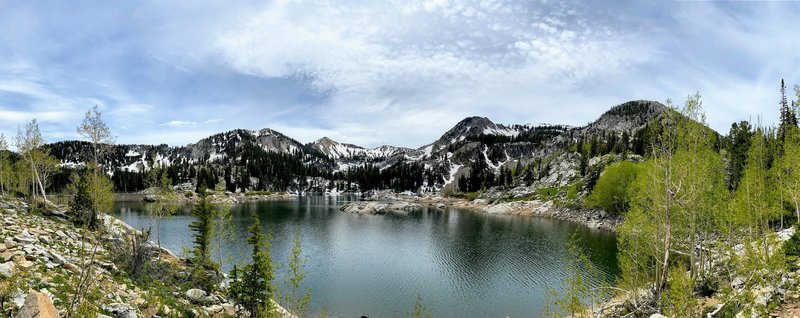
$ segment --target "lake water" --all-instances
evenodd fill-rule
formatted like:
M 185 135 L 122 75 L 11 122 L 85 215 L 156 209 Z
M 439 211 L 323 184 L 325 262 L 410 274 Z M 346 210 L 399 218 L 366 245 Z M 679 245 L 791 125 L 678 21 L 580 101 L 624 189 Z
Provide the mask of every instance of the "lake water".
M 546 305 L 548 289 L 560 289 L 565 279 L 564 266 L 567 240 L 576 231 L 582 242 L 581 246 L 602 273 L 601 280 L 613 280 L 619 273 L 616 263 L 616 240 L 614 234 L 566 222 L 544 218 L 487 214 L 449 208 L 445 211 L 432 209 L 406 214 L 368 215 L 354 215 L 337 211 L 346 200 L 332 197 L 305 197 L 294 201 L 249 202 L 232 207 L 232 224 L 238 236 L 215 251 L 215 259 L 227 260 L 223 268 L 248 262 L 251 249 L 246 243 L 247 231 L 254 213 L 258 214 L 265 231 L 272 233 L 272 258 L 280 263 L 278 281 L 284 278 L 293 233 L 299 228 L 302 233 L 303 256 L 309 260 L 305 267 L 309 273 L 303 285 L 312 290 L 311 312 L 325 308 L 331 317 L 405 317 L 419 295 L 434 317 L 541 317 L 542 306 Z M 192 219 L 187 205 L 176 215 L 161 222 L 161 243 L 178 254 L 191 245 L 191 233 L 187 226 Z M 116 216 L 136 228 L 145 228 L 154 223 L 141 202 L 118 202 L 115 206 Z

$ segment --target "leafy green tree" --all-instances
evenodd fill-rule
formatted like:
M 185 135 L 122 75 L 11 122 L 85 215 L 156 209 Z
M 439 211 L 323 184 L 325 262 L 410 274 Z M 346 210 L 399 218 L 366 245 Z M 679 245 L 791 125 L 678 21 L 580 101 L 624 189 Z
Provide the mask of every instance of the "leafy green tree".
M 49 155 L 42 147 L 46 141 L 42 138 L 37 119 L 33 119 L 22 128 L 18 128 L 18 133 L 14 140 L 18 151 L 28 165 L 30 180 L 34 190 L 30 192 L 35 201 L 37 194 L 41 194 L 43 201 L 47 203 L 47 198 L 45 188 L 45 179 L 40 172 L 43 166 L 49 168 L 52 161 L 46 163 L 42 161 L 48 159 Z
M 93 229 L 97 227 L 97 221 L 99 213 L 108 212 L 112 206 L 108 202 L 108 197 L 111 196 L 113 202 L 113 185 L 103 170 L 101 163 L 101 158 L 115 139 L 111 133 L 110 129 L 101 118 L 101 114 L 96 105 L 91 110 L 87 111 L 81 124 L 77 127 L 76 132 L 81 136 L 87 139 L 92 145 L 90 156 L 92 160 L 90 165 L 87 165 L 92 175 L 89 179 L 89 193 L 91 197 L 92 207 L 92 215 L 88 225 Z M 111 184 L 111 189 L 107 185 Z
M 257 215 L 254 213 L 252 225 L 248 229 L 250 236 L 247 241 L 251 245 L 253 249 L 251 257 L 252 261 L 241 269 L 235 268 L 232 275 L 237 278 L 231 284 L 229 291 L 229 296 L 236 302 L 240 312 L 249 313 L 250 317 L 270 317 L 274 310 L 272 299 L 274 292 L 273 279 L 274 281 L 274 271 L 273 262 L 270 253 L 270 237 L 262 232 L 261 225 Z
M 566 272 L 566 287 L 560 292 L 553 290 L 547 291 L 552 300 L 544 309 L 544 315 L 550 317 L 573 317 L 578 318 L 583 317 L 587 318 L 592 316 L 591 312 L 596 302 L 600 301 L 598 289 L 593 287 L 591 282 L 600 276 L 600 272 L 591 261 L 586 253 L 581 250 L 581 242 L 575 231 L 571 236 L 567 243 Z
M 747 230 L 745 234 L 752 238 L 757 237 L 764 237 L 766 243 L 766 235 L 769 230 L 769 222 L 777 216 L 779 212 L 772 198 L 769 186 L 769 178 L 767 150 L 767 139 L 762 128 L 757 128 L 753 141 L 748 154 L 747 164 L 744 170 L 743 177 L 731 201 L 733 222 L 736 226 Z
M 173 215 L 178 211 L 179 207 L 177 195 L 172 187 L 172 183 L 167 174 L 166 171 L 161 171 L 161 176 L 158 183 L 154 184 L 157 186 L 155 189 L 158 200 L 155 202 L 148 204 L 147 208 L 148 212 L 154 216 L 153 222 L 156 224 L 156 235 L 157 245 L 160 249 L 161 245 L 160 239 L 161 237 L 161 224 L 164 218 L 168 218 Z M 156 171 L 154 169 L 150 171 Z
M 780 201 L 787 200 L 795 211 L 796 218 L 800 223 L 800 130 L 796 127 L 789 127 L 786 132 L 785 141 L 783 144 L 783 153 L 774 166 L 777 170 L 776 174 L 779 181 Z
M 229 250 L 224 250 L 223 245 L 236 239 L 237 235 L 235 227 L 233 225 L 233 217 L 230 206 L 226 205 L 218 205 L 214 212 L 215 225 L 213 231 L 213 236 L 212 241 L 215 252 L 219 255 L 218 264 L 221 266 L 232 258 L 232 252 Z
M 669 288 L 662 300 L 661 309 L 668 317 L 700 317 L 700 308 L 699 303 L 693 294 L 694 282 L 690 273 L 683 268 L 679 267 L 671 270 L 669 274 L 668 281 Z
M 692 94 L 680 113 L 672 109 L 666 111 L 662 119 L 658 142 L 653 142 L 652 154 L 643 165 L 643 169 L 634 183 L 630 210 L 618 232 L 620 265 L 623 272 L 623 287 L 635 291 L 646 288 L 652 291 L 655 299 L 660 299 L 669 282 L 671 264 L 675 261 L 671 255 L 677 252 L 689 256 L 690 278 L 694 279 L 705 272 L 703 259 L 708 256 L 704 244 L 714 235 L 720 215 L 716 210 L 726 196 L 721 156 L 715 150 L 716 135 L 706 127 L 699 94 Z
M 311 297 L 311 293 L 308 289 L 300 296 L 300 285 L 308 273 L 303 268 L 307 260 L 302 257 L 302 245 L 301 247 L 302 237 L 299 228 L 293 236 L 293 244 L 288 262 L 288 266 L 290 271 L 285 285 L 289 288 L 283 295 L 283 301 L 287 310 L 299 317 L 303 317 L 307 315 L 308 311 L 308 307 Z
M 619 215 L 628 210 L 630 203 L 629 191 L 630 186 L 641 170 L 640 165 L 627 161 L 623 161 L 611 165 L 607 167 L 598 180 L 587 200 L 587 206 L 598 208 L 615 215 Z

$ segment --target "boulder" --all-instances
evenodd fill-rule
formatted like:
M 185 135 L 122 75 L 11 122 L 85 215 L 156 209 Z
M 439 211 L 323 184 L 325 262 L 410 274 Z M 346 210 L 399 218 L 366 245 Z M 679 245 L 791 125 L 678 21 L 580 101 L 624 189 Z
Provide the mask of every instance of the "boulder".
M 112 303 L 107 306 L 104 306 L 106 310 L 114 314 L 115 318 L 137 318 L 136 311 L 130 305 L 122 303 Z
M 418 210 L 423 207 L 417 203 L 410 203 L 402 201 L 388 202 L 364 201 L 359 202 L 351 202 L 343 205 L 340 209 L 340 211 L 356 214 L 384 214 L 388 212 L 408 212 Z
M 0 278 L 7 278 L 12 276 L 16 271 L 16 265 L 13 261 L 10 261 L 0 264 Z
M 203 308 L 208 312 L 208 313 L 212 315 L 222 312 L 224 309 L 222 306 L 218 305 L 213 305 L 211 306 Z
M 52 300 L 43 293 L 31 291 L 26 298 L 22 307 L 16 317 L 19 318 L 58 318 L 59 316 L 58 312 L 54 306 Z
M 81 271 L 81 269 L 76 265 L 72 263 L 67 262 L 67 263 L 62 264 L 64 268 L 76 274 L 80 273 Z
M 187 299 L 194 303 L 203 303 L 207 294 L 205 291 L 198 289 L 189 289 L 185 294 Z
M 27 230 L 24 230 L 23 232 L 18 235 L 14 237 L 15 241 L 24 246 L 27 245 L 35 243 L 39 240 L 38 239 L 30 234 Z
M 661 314 L 657 313 L 656 314 L 652 314 L 649 318 L 669 318 Z

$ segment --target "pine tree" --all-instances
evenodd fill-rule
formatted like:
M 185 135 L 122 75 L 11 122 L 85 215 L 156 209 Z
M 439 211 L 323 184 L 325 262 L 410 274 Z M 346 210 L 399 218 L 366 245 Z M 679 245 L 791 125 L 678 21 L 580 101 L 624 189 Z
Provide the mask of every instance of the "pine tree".
M 214 211 L 215 207 L 208 201 L 205 189 L 201 189 L 199 193 L 200 198 L 193 208 L 192 213 L 196 220 L 189 224 L 189 228 L 193 231 L 194 245 L 192 261 L 194 267 L 191 278 L 207 291 L 212 291 L 214 287 L 213 279 L 207 270 L 218 270 L 217 266 L 213 261 L 210 254 L 211 242 L 214 225 Z
M 782 141 L 784 138 L 788 127 L 797 127 L 797 118 L 795 113 L 793 109 L 790 105 L 787 100 L 786 93 L 786 88 L 783 78 L 781 81 L 781 86 L 780 90 L 781 94 L 780 105 L 780 118 L 779 137 Z
M 244 312 L 249 313 L 250 317 L 269 317 L 274 309 L 271 300 L 274 293 L 274 288 L 273 284 L 274 276 L 273 262 L 270 253 L 270 238 L 262 232 L 261 224 L 256 213 L 254 214 L 252 224 L 248 229 L 250 236 L 247 240 L 252 247 L 251 262 L 235 272 L 239 279 L 232 282 L 229 291 L 229 296 L 239 305 L 239 310 Z

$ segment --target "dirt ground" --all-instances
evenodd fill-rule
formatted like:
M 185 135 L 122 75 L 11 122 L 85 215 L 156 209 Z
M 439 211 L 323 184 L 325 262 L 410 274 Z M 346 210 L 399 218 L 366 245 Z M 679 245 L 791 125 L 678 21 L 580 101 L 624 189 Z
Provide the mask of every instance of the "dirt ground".
M 770 312 L 770 317 L 775 317 L 796 318 L 800 318 L 800 303 L 794 302 L 790 303 L 785 303 L 783 304 L 771 313 Z

